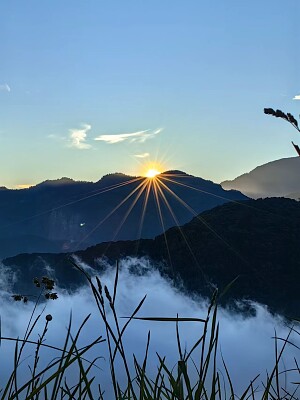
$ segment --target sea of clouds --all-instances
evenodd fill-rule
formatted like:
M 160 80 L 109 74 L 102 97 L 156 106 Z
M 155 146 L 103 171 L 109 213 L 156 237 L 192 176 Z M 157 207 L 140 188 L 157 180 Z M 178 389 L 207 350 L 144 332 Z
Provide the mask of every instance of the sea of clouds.
M 254 303 L 255 315 L 237 313 L 220 307 L 218 311 L 218 319 L 220 326 L 220 334 L 218 351 L 219 369 L 224 374 L 221 358 L 222 353 L 235 388 L 236 393 L 241 393 L 257 374 L 261 374 L 256 383 L 263 389 L 261 382 L 265 380 L 266 371 L 272 371 L 275 360 L 275 330 L 278 337 L 286 339 L 290 326 L 282 317 L 270 314 L 265 306 Z M 128 258 L 121 260 L 116 302 L 116 307 L 119 317 L 129 317 L 143 297 L 148 295 L 138 315 L 142 317 L 183 317 L 206 318 L 208 301 L 200 297 L 191 297 L 177 289 L 155 269 L 147 259 Z M 71 294 L 58 288 L 58 299 L 39 306 L 35 315 L 43 312 L 31 336 L 31 340 L 36 341 L 44 328 L 46 315 L 51 314 L 53 318 L 49 325 L 45 343 L 53 346 L 62 347 L 67 330 L 68 321 L 72 312 L 72 333 L 75 334 L 79 326 L 87 315 L 91 314 L 78 343 L 79 347 L 86 345 L 99 336 L 105 337 L 105 330 L 89 286 L 87 284 Z M 171 368 L 175 367 L 179 358 L 178 353 L 175 324 L 170 322 L 153 322 L 136 320 L 131 322 L 124 337 L 127 358 L 132 362 L 134 353 L 141 364 L 144 357 L 148 331 L 151 331 L 148 365 L 148 374 L 154 376 L 157 369 L 158 361 L 156 353 L 166 357 L 166 364 Z M 1 325 L 1 337 L 22 338 L 24 335 L 34 304 L 31 300 L 26 304 L 12 301 L 10 286 L 13 280 L 10 271 L 2 266 L 0 279 L 1 283 L 0 301 Z M 106 391 L 108 399 L 111 395 L 111 383 L 106 343 L 101 343 L 85 356 L 91 360 L 97 356 L 101 357 L 97 362 L 98 368 L 94 367 L 91 372 Z M 12 369 L 15 343 L 7 340 L 2 340 L 0 350 L 0 385 L 2 388 Z M 198 322 L 183 322 L 178 325 L 183 349 L 189 350 L 202 333 L 203 324 Z M 300 351 L 290 343 L 286 348 L 280 366 L 281 370 L 295 368 L 294 358 L 299 359 Z M 29 373 L 28 365 L 32 365 L 35 346 L 27 344 L 25 348 L 19 379 L 24 381 Z M 115 275 L 115 268 L 108 265 L 105 271 L 100 277 L 101 283 L 113 291 Z M 42 367 L 60 354 L 56 350 L 42 349 L 40 363 Z M 298 373 L 293 375 L 282 374 L 282 386 L 293 387 L 292 381 L 299 381 Z M 75 367 L 70 370 L 68 378 L 71 383 L 76 381 L 79 372 Z M 295 346 L 300 346 L 300 336 L 294 331 L 289 339 Z M 125 376 L 119 367 L 119 380 L 125 382 Z M 80 264 L 92 276 L 94 272 L 87 266 Z M 199 353 L 194 353 L 194 362 L 199 364 Z M 124 324 L 127 319 L 120 318 L 120 325 Z M 111 311 L 107 308 L 110 320 L 112 321 Z M 195 372 L 191 370 L 191 375 L 196 377 Z M 48 274 L 53 272 L 48 267 Z M 279 348 L 284 343 L 279 341 Z

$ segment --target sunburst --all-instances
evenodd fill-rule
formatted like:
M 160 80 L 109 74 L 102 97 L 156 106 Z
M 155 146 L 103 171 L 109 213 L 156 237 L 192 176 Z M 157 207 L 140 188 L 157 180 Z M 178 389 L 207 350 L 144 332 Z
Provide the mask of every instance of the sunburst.
M 161 172 L 166 169 L 162 163 L 156 162 L 149 162 L 141 168 L 141 176 L 103 188 L 86 194 L 82 197 L 38 214 L 24 219 L 19 222 L 42 216 L 54 210 L 69 206 L 73 204 L 107 192 L 117 190 L 127 186 L 132 188 L 117 205 L 100 220 L 95 219 L 95 224 L 84 236 L 81 240 L 74 245 L 74 249 L 81 244 L 119 209 L 127 203 L 128 207 L 120 221 L 119 225 L 116 229 L 111 242 L 115 240 L 120 230 L 132 211 L 139 201 L 142 201 L 142 208 L 140 220 L 136 227 L 138 236 L 137 250 L 139 246 L 139 240 L 142 236 L 142 232 L 145 216 L 147 212 L 148 201 L 151 193 L 156 204 L 158 215 L 164 238 L 170 265 L 172 268 L 172 261 L 166 232 L 165 215 L 164 208 L 165 208 L 178 228 L 184 242 L 199 268 L 203 272 L 201 266 L 199 265 L 190 245 L 187 237 L 181 227 L 178 219 L 166 195 L 174 199 L 179 203 L 201 222 L 231 251 L 239 255 L 235 248 L 225 241 L 225 239 L 217 232 L 189 205 L 176 193 L 170 188 L 178 185 L 187 189 L 199 191 L 205 194 L 224 199 L 224 197 L 211 193 L 189 185 L 182 182 L 182 178 L 187 178 L 189 175 L 181 174 L 177 171 Z
M 154 179 L 155 178 L 163 172 L 166 168 L 163 164 L 156 161 L 150 161 L 152 162 L 148 162 L 145 164 L 141 164 L 140 172 L 142 177 L 150 179 Z
M 154 178 L 161 173 L 161 172 L 156 169 L 152 168 L 154 169 L 150 169 L 146 171 L 145 177 L 152 179 Z

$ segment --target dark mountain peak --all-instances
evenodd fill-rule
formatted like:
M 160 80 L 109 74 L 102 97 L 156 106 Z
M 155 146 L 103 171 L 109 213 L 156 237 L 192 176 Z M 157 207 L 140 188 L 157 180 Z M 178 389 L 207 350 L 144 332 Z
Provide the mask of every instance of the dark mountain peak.
M 99 183 L 107 185 L 111 185 L 124 182 L 130 180 L 134 178 L 133 176 L 130 176 L 123 173 L 116 172 L 114 173 L 106 174 L 97 182 L 95 183 L 99 184 Z
M 170 170 L 162 173 L 161 175 L 171 175 L 178 179 L 181 178 L 188 178 L 189 181 L 192 181 L 197 182 L 203 184 L 209 184 L 220 187 L 220 184 L 214 182 L 208 179 L 207 179 L 190 174 L 180 170 Z
M 8 188 L 4 186 L 0 186 L 0 191 L 5 190 L 10 190 Z
M 54 180 L 46 180 L 36 185 L 36 187 L 42 187 L 40 186 L 47 187 L 45 186 L 49 187 L 71 184 L 77 183 L 76 182 L 76 181 L 70 178 L 66 177 L 62 177 Z
M 172 175 L 187 176 L 193 177 L 193 176 L 184 172 L 180 170 L 170 170 L 166 171 L 160 174 L 163 175 L 170 175 L 168 174 Z

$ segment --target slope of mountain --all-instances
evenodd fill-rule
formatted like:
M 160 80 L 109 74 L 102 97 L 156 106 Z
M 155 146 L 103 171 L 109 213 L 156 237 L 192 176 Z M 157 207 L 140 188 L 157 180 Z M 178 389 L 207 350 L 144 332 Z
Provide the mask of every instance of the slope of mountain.
M 228 180 L 221 183 L 222 187 L 227 190 L 237 190 L 254 199 L 269 197 L 289 197 L 290 193 L 300 193 L 300 157 L 292 157 L 273 161 L 258 167 L 253 170 L 238 177 L 233 180 Z
M 300 199 L 300 192 L 295 192 L 297 193 L 290 193 L 284 196 L 286 198 L 294 199 L 295 200 L 299 201 Z
M 252 200 L 241 203 L 228 203 L 205 212 L 180 228 L 174 227 L 152 240 L 126 241 L 103 243 L 75 253 L 83 262 L 97 270 L 102 268 L 101 259 L 109 260 L 113 265 L 118 258 L 129 256 L 148 256 L 158 265 L 164 265 L 162 271 L 174 280 L 181 279 L 188 290 L 211 296 L 211 285 L 223 288 L 239 275 L 238 280 L 231 288 L 223 302 L 235 299 L 248 299 L 257 301 L 267 305 L 273 310 L 290 315 L 299 316 L 300 302 L 299 288 L 300 274 L 300 203 L 293 200 L 280 198 L 269 199 Z M 47 265 L 52 267 L 60 283 L 69 287 L 84 282 L 83 277 L 73 269 L 66 254 L 42 254 L 34 255 L 23 254 L 3 261 L 4 265 L 10 267 L 19 274 L 21 284 L 20 289 L 27 290 L 33 277 L 41 275 Z M 168 244 L 168 251 L 166 245 L 166 239 Z
M 72 251 L 105 241 L 144 238 L 152 238 L 175 224 L 174 220 L 159 192 L 160 206 L 163 216 L 163 225 L 161 222 L 155 198 L 154 190 L 150 189 L 143 225 L 141 223 L 147 189 L 137 198 L 142 188 L 141 184 L 146 183 L 146 178 L 136 178 L 120 174 L 111 174 L 105 176 L 96 183 L 88 182 L 78 182 L 68 178 L 63 178 L 52 181 L 48 180 L 28 189 L 16 190 L 0 190 L 0 259 L 22 252 L 50 252 Z M 170 190 L 198 213 L 202 211 L 231 200 L 246 200 L 245 196 L 235 191 L 227 192 L 218 184 L 177 171 L 163 174 L 168 190 L 162 186 L 166 199 L 173 210 L 179 224 L 187 223 L 193 216 L 190 210 L 183 206 L 176 197 L 171 195 Z M 177 183 L 172 182 L 168 179 L 174 179 Z

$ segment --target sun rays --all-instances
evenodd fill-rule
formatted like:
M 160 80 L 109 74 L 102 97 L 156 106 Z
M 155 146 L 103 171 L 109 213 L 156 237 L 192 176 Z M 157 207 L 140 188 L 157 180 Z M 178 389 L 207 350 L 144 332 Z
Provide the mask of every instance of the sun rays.
M 146 177 L 151 179 L 155 177 L 161 173 L 161 172 L 156 169 L 149 169 L 146 173 L 145 177 L 146 175 Z
M 235 201 L 201 189 L 198 185 L 193 186 L 188 179 L 193 177 L 177 170 L 163 172 L 163 165 L 156 161 L 143 166 L 142 176 L 134 177 L 128 177 L 111 185 L 103 186 L 93 191 L 80 195 L 64 203 L 53 208 L 22 219 L 13 223 L 28 221 L 32 219 L 44 216 L 48 213 L 82 202 L 89 199 L 104 195 L 109 192 L 115 192 L 117 201 L 107 205 L 108 211 L 100 216 L 95 214 L 89 224 L 84 223 L 85 229 L 78 240 L 74 240 L 73 245 L 69 248 L 69 252 L 76 251 L 89 243 L 88 238 L 93 237 L 93 241 L 97 240 L 97 232 L 106 222 L 104 229 L 112 222 L 113 229 L 107 244 L 107 251 L 112 241 L 119 240 L 122 228 L 135 209 L 134 225 L 130 227 L 136 239 L 136 253 L 138 253 L 139 243 L 143 236 L 143 230 L 146 218 L 148 218 L 147 222 L 156 220 L 160 227 L 160 231 L 164 239 L 167 261 L 172 269 L 172 257 L 167 229 L 172 226 L 176 226 L 181 237 L 199 270 L 205 275 L 193 251 L 190 239 L 181 226 L 182 222 L 176 212 L 181 208 L 190 213 L 191 219 L 195 217 L 229 250 L 241 258 L 237 250 L 229 243 L 201 216 L 193 208 L 186 199 L 181 196 L 182 189 L 199 192 L 206 196 L 211 196 L 230 201 Z M 122 198 L 120 198 L 118 191 L 122 191 Z M 146 214 L 149 210 L 152 214 Z
M 170 201 L 171 199 L 181 206 L 191 214 L 191 218 L 196 217 L 228 250 L 244 261 L 238 251 L 230 244 L 202 217 L 187 203 L 175 191 L 176 186 L 180 187 L 184 187 L 189 190 L 195 190 L 214 197 L 222 197 L 182 182 L 182 178 L 187 178 L 191 176 L 175 171 L 170 171 L 161 173 L 157 164 L 152 164 L 150 168 L 146 168 L 143 176 L 125 182 L 122 186 L 133 186 L 131 191 L 103 218 L 99 221 L 81 241 L 81 244 L 118 210 L 122 206 L 126 207 L 124 214 L 114 232 L 114 234 L 106 248 L 106 253 L 130 215 L 139 202 L 141 203 L 141 212 L 139 220 L 135 227 L 137 240 L 136 253 L 138 253 L 139 244 L 142 237 L 143 227 L 149 204 L 150 197 L 154 200 L 158 219 L 163 237 L 169 266 L 173 269 L 172 256 L 168 239 L 168 234 L 167 230 L 170 225 L 166 224 L 166 219 L 171 217 L 174 226 L 176 226 L 181 237 L 194 261 L 195 265 L 203 275 L 206 280 L 206 276 L 194 253 L 189 239 L 182 228 L 179 220 L 174 210 Z M 117 185 L 108 190 L 115 190 L 121 186 Z

